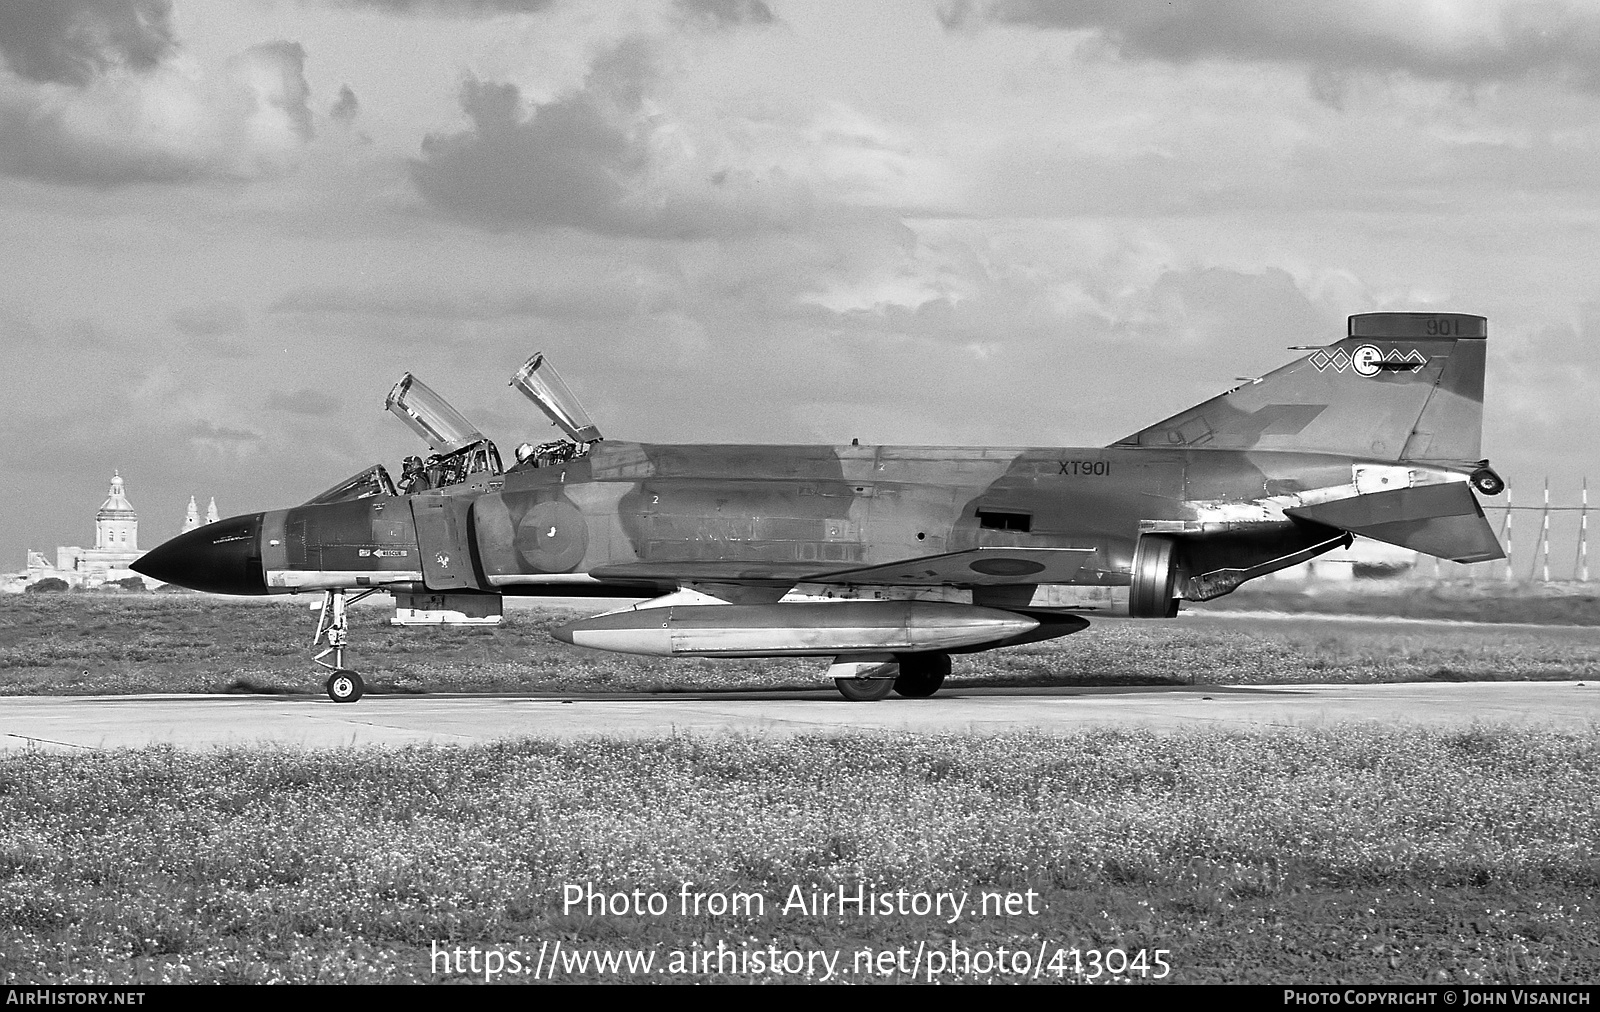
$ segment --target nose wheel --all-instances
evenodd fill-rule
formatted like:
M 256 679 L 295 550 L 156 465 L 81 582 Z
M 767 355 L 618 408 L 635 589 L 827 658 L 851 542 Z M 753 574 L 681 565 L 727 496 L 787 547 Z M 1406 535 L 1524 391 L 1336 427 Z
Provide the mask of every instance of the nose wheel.
M 347 601 L 344 590 L 333 590 L 325 593 L 319 616 L 317 631 L 312 646 L 327 645 L 313 657 L 314 663 L 330 672 L 324 687 L 330 699 L 337 703 L 352 703 L 358 701 L 364 693 L 364 682 L 357 672 L 345 666 L 345 651 L 348 635 L 347 607 L 376 592 L 375 588 L 355 595 Z
M 325 687 L 328 695 L 332 701 L 339 703 L 352 703 L 357 701 L 363 696 L 364 684 L 359 674 L 353 671 L 344 670 L 335 672 L 328 680 Z

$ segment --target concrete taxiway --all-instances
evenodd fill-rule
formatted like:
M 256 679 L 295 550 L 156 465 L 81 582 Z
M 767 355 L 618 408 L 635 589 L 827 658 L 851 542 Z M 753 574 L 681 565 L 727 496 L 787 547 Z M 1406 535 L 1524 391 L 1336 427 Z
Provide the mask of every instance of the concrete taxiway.
M 593 736 L 643 736 L 676 733 L 782 735 L 877 730 L 915 733 L 1065 731 L 1097 726 L 1143 728 L 1160 733 L 1205 727 L 1239 729 L 1322 726 L 1352 721 L 1467 727 L 1475 723 L 1583 729 L 1600 724 L 1600 684 L 1576 682 L 1501 682 L 1497 683 L 998 689 L 950 689 L 929 700 L 890 699 L 869 703 L 843 701 L 830 687 L 813 691 L 650 694 L 480 696 L 369 696 L 355 704 L 336 704 L 321 697 L 169 695 L 102 697 L 0 697 L 0 748 L 98 749 L 165 744 L 189 748 L 260 744 L 320 747 L 480 742 L 525 735 L 569 739 Z

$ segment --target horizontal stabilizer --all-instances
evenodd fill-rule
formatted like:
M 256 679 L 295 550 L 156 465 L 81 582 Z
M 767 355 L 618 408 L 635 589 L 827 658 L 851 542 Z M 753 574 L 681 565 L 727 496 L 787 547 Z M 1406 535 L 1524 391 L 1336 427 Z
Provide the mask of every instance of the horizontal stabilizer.
M 1467 482 L 1454 482 L 1372 493 L 1326 503 L 1285 510 L 1287 515 L 1345 530 L 1355 534 L 1452 561 L 1467 563 L 1490 561 L 1506 557 Z

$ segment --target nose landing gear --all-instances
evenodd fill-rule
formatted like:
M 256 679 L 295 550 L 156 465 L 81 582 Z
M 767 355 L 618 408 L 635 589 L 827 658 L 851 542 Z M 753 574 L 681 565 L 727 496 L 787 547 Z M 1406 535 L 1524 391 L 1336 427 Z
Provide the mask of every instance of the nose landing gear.
M 356 594 L 347 601 L 344 590 L 332 590 L 325 593 L 319 616 L 317 631 L 312 644 L 313 648 L 325 642 L 327 646 L 313 657 L 313 662 L 331 673 L 324 686 L 330 699 L 337 703 L 354 703 L 362 697 L 365 685 L 359 673 L 345 666 L 345 650 L 348 634 L 347 607 L 376 592 L 375 588 Z M 323 659 L 331 654 L 331 663 Z
M 361 698 L 365 685 L 357 672 L 349 670 L 335 670 L 326 683 L 326 692 L 333 702 L 356 702 Z

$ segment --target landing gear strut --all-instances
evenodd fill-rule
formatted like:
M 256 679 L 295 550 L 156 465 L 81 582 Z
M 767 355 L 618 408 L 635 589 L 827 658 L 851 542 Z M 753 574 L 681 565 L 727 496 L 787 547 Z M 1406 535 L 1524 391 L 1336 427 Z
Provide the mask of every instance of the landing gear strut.
M 313 648 L 324 642 L 328 645 L 313 657 L 313 662 L 331 673 L 324 686 L 330 699 L 337 703 L 354 703 L 363 696 L 364 684 L 359 674 L 345 666 L 345 650 L 348 634 L 347 607 L 376 592 L 375 588 L 354 595 L 347 602 L 344 590 L 332 590 L 325 593 L 319 617 Z M 331 663 L 322 659 L 332 654 Z

